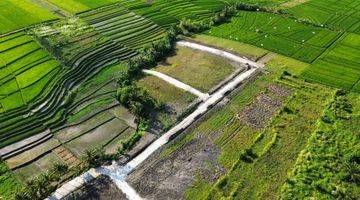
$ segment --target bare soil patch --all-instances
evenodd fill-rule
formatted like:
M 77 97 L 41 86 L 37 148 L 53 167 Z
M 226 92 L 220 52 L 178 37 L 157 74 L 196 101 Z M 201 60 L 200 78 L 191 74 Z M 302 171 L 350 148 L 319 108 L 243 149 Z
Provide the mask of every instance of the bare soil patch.
M 262 94 L 257 97 L 255 102 L 250 105 L 245 107 L 245 108 L 242 112 L 238 114 L 238 118 L 240 119 L 248 125 L 254 128 L 264 128 L 267 124 L 272 116 L 281 108 L 287 96 L 291 94 L 291 90 L 274 84 L 268 86 L 266 93 Z
M 94 180 L 80 189 L 76 191 L 64 199 L 67 200 L 127 200 L 126 196 L 124 195 L 108 177 L 104 176 L 100 176 Z
M 163 156 L 158 154 L 154 157 L 160 157 L 160 159 L 151 159 L 141 168 L 129 176 L 128 181 L 143 198 L 150 199 L 184 199 L 183 193 L 193 182 L 198 175 L 211 182 L 218 179 L 224 172 L 224 169 L 217 163 L 216 159 L 220 153 L 220 151 L 213 143 L 211 138 L 199 134 L 198 136 L 183 146 L 180 151 L 176 151 L 167 156 Z

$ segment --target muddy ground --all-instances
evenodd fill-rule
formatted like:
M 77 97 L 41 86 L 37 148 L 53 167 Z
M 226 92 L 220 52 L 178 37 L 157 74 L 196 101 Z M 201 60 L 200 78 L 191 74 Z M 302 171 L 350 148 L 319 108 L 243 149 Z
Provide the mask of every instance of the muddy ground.
M 107 176 L 100 176 L 88 184 L 71 194 L 72 195 L 67 197 L 63 200 L 124 200 L 128 199 L 126 197 Z
M 213 144 L 212 140 L 214 135 L 207 135 L 197 134 L 194 139 L 182 146 L 180 151 L 176 151 L 166 157 L 162 151 L 158 152 L 151 157 L 146 163 L 133 173 L 129 177 L 127 180 L 142 197 L 148 199 L 159 199 L 163 200 L 184 199 L 183 194 L 187 187 L 191 185 L 197 176 L 199 176 L 211 182 L 215 181 L 224 173 L 224 169 L 218 164 L 216 160 L 220 153 L 220 150 Z M 172 141 L 169 145 L 173 143 Z

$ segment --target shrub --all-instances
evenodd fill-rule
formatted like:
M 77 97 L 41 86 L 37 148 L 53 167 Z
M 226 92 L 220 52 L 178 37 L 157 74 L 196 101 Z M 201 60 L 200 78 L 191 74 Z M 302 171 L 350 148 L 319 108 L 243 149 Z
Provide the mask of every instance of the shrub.
M 86 150 L 84 155 L 82 156 L 81 160 L 86 164 L 88 168 L 90 168 L 95 167 L 93 168 L 99 167 L 102 163 L 104 161 L 107 159 L 105 153 L 104 149 L 98 147 L 96 148 Z

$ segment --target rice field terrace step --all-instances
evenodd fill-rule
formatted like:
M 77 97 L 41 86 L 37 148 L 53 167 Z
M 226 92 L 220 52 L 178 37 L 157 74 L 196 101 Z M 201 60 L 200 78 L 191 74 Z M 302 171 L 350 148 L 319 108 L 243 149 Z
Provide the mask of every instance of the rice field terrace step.
M 21 141 L 15 143 L 11 145 L 4 147 L 0 149 L 0 156 L 2 159 L 6 159 L 19 154 L 40 144 L 46 141 L 52 137 L 51 131 L 49 129 L 41 133 L 25 139 Z
M 113 102 L 115 103 L 110 104 L 105 107 L 101 107 L 103 108 L 93 110 L 89 115 L 87 115 L 79 120 L 79 121 L 69 124 L 66 124 L 56 128 L 51 131 L 56 132 L 57 132 L 70 127 L 79 125 L 83 123 L 101 113 L 111 109 L 115 107 L 121 105 L 117 102 Z
M 74 166 L 80 163 L 78 159 L 67 149 L 63 146 L 62 145 L 52 150 L 60 159 L 70 167 Z

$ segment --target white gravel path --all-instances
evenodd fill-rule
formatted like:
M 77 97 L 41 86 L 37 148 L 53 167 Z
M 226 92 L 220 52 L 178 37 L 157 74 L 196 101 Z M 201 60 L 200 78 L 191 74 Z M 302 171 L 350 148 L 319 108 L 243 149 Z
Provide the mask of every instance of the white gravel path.
M 181 46 L 188 47 L 199 50 L 203 51 L 220 56 L 227 59 L 231 60 L 235 62 L 242 63 L 246 64 L 247 63 L 252 66 L 255 67 L 259 68 L 263 68 L 264 66 L 263 64 L 255 62 L 245 58 L 240 57 L 234 54 L 218 49 L 211 47 L 206 46 L 191 42 L 185 41 L 179 41 L 178 40 L 177 45 Z
M 144 73 L 152 75 L 162 79 L 163 80 L 177 87 L 187 91 L 199 97 L 203 100 L 205 100 L 209 98 L 209 94 L 203 93 L 200 91 L 178 80 L 160 72 L 155 71 L 151 70 L 143 70 Z
M 254 75 L 258 69 L 263 67 L 263 65 L 240 57 L 224 51 L 190 42 L 179 41 L 177 44 L 181 46 L 185 46 L 215 54 L 240 63 L 248 63 L 252 68 L 236 76 L 212 95 L 206 98 L 203 103 L 200 104 L 197 109 L 159 138 L 156 140 L 137 156 L 123 166 L 119 166 L 116 162 L 109 166 L 105 166 L 95 169 L 90 170 L 97 172 L 95 173 L 109 176 L 117 186 L 126 196 L 130 200 L 140 200 L 142 199 L 138 193 L 126 182 L 126 177 L 137 167 L 141 164 L 157 150 L 170 141 L 170 137 L 184 130 L 205 113 L 225 97 L 227 93 L 231 92 L 243 82 Z M 184 87 L 187 85 L 177 80 L 162 74 L 154 73 L 154 71 L 146 70 L 145 73 L 161 76 L 169 82 L 180 87 Z M 53 196 L 47 198 L 53 200 L 62 198 L 56 198 L 64 195 L 62 194 L 58 196 L 56 195 L 63 192 L 62 188 L 73 181 L 70 181 L 56 191 Z M 194 92 L 191 88 L 187 88 L 187 91 L 192 90 Z M 68 191 L 68 194 L 74 191 Z M 68 187 L 69 190 L 74 188 Z M 198 96 L 203 94 L 198 93 Z

